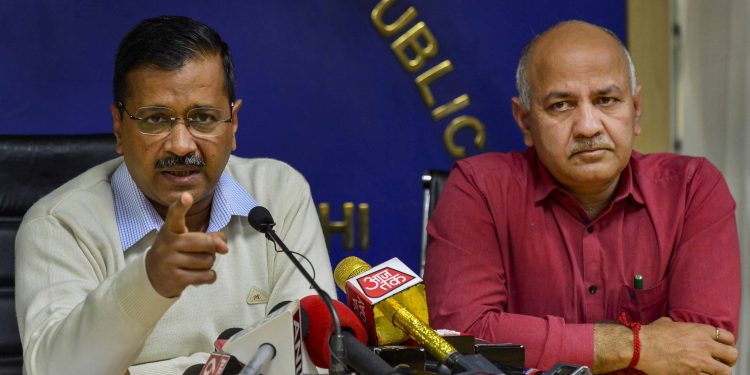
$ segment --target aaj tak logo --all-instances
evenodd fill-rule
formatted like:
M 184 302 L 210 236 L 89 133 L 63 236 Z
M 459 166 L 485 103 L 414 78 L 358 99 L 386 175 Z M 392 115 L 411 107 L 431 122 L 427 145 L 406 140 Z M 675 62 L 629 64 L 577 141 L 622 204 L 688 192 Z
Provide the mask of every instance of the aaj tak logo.
M 404 284 L 414 279 L 414 276 L 402 272 L 390 267 L 386 267 L 378 271 L 361 277 L 357 279 L 357 282 L 367 296 L 372 299 L 381 297 Z

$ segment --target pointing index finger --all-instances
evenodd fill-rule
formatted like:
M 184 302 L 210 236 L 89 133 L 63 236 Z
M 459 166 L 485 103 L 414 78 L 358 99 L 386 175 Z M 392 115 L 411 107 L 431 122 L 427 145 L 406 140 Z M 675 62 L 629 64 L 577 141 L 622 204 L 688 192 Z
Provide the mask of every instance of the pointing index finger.
M 182 192 L 179 197 L 168 209 L 165 220 L 165 226 L 170 232 L 177 233 L 187 233 L 188 231 L 185 221 L 185 217 L 193 202 L 193 198 L 191 194 L 187 192 Z

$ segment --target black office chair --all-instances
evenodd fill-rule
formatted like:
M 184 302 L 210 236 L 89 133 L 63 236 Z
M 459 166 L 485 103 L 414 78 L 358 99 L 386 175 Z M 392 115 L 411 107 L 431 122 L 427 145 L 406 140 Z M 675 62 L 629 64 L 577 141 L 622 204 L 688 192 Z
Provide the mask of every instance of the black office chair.
M 15 236 L 23 216 L 30 206 L 40 198 L 87 169 L 104 161 L 117 157 L 115 150 L 115 137 L 111 134 L 99 134 L 95 135 L 36 135 L 32 136 L 0 135 L 0 375 L 22 375 L 23 354 L 16 318 L 14 298 Z
M 432 169 L 422 173 L 423 195 L 422 235 L 421 243 L 420 266 L 420 275 L 424 275 L 424 269 L 426 258 L 427 232 L 426 229 L 429 218 L 434 208 L 448 176 L 449 172 L 441 170 Z

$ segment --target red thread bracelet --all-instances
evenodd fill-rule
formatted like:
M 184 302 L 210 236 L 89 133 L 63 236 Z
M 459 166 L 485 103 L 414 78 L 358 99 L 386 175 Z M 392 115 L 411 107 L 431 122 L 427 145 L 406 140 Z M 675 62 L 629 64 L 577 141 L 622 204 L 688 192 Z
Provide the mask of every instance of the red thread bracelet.
M 618 317 L 619 322 L 625 326 L 633 331 L 634 337 L 634 344 L 633 355 L 630 363 L 628 367 L 631 368 L 635 368 L 638 363 L 640 356 L 640 344 L 639 331 L 642 325 L 638 322 L 630 322 L 625 312 L 621 311 Z

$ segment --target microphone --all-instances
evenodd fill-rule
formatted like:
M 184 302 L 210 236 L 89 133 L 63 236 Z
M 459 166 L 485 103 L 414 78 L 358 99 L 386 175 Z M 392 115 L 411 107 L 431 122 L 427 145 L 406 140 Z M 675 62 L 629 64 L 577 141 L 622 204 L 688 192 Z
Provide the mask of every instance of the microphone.
M 261 372 L 262 368 L 268 364 L 276 355 L 276 348 L 271 344 L 267 343 L 263 343 L 258 349 L 256 353 L 253 357 L 247 364 L 240 372 L 239 375 L 257 375 Z
M 351 256 L 341 261 L 336 267 L 334 273 L 336 284 L 346 292 L 349 305 L 354 307 L 361 317 L 374 317 L 378 312 L 407 334 L 425 348 L 427 352 L 452 369 L 454 373 L 463 371 L 467 372 L 482 371 L 494 374 L 505 374 L 485 358 L 480 355 L 463 355 L 439 335 L 422 320 L 413 314 L 394 297 L 398 292 L 420 283 L 421 279 L 400 261 L 395 258 L 374 268 L 359 258 Z M 426 307 L 426 302 L 423 298 L 419 303 Z
M 248 365 L 234 373 L 244 370 L 243 374 L 256 374 L 260 372 L 269 375 L 279 375 L 300 374 L 314 371 L 314 366 L 307 355 L 302 340 L 304 332 L 302 313 L 298 301 L 280 303 L 281 307 L 256 323 L 229 338 L 223 347 L 224 353 L 233 355 L 241 362 Z
M 209 357 L 205 365 L 202 365 L 199 375 L 222 375 L 235 374 L 241 370 L 243 365 L 239 362 L 235 356 L 221 352 L 214 352 Z
M 386 296 L 396 300 L 418 318 L 427 324 L 429 324 L 424 285 L 421 278 L 413 272 L 399 260 L 395 258 L 379 266 L 380 272 L 371 274 L 367 279 L 362 281 L 363 288 L 362 293 L 367 294 L 367 298 L 359 298 L 357 293 L 351 293 L 345 285 L 346 280 L 353 276 L 367 271 L 373 267 L 356 257 L 347 257 L 340 262 L 336 269 L 334 276 L 339 287 L 346 292 L 349 306 L 356 312 L 367 328 L 371 346 L 382 346 L 400 343 L 410 338 L 405 331 L 394 325 L 392 319 L 384 315 L 380 308 L 372 306 Z
M 329 341 L 330 353 L 330 361 L 329 374 L 334 375 L 343 375 L 347 372 L 345 364 L 341 362 L 340 358 L 344 358 L 345 352 L 342 333 L 339 318 L 334 308 L 330 297 L 315 281 L 278 236 L 274 230 L 275 223 L 270 213 L 265 207 L 259 206 L 255 206 L 250 211 L 248 215 L 248 221 L 253 228 L 260 232 L 265 234 L 266 238 L 280 246 L 283 251 L 294 265 L 302 274 L 325 302 L 331 316 L 334 333 Z
M 236 374 L 244 366 L 233 356 L 223 352 L 223 346 L 232 336 L 241 331 L 241 328 L 229 328 L 220 333 L 214 343 L 215 352 L 211 354 L 204 365 L 195 365 L 188 368 L 184 374 L 194 374 L 193 372 L 188 373 L 187 370 L 194 371 L 193 368 L 200 366 L 198 373 L 195 374 L 206 375 Z
M 183 373 L 183 375 L 201 375 L 202 370 L 204 366 L 203 364 L 196 364 L 187 368 Z
M 395 369 L 365 346 L 367 339 L 367 334 L 362 323 L 352 311 L 341 302 L 334 300 L 333 305 L 339 316 L 346 349 L 346 356 L 344 360 L 356 373 L 368 375 L 385 375 L 395 373 Z M 331 319 L 326 310 L 325 302 L 318 296 L 306 296 L 300 300 L 300 307 L 308 316 L 310 322 L 309 333 L 305 340 L 305 346 L 309 349 L 310 358 L 316 366 L 323 368 L 329 368 L 329 356 L 328 343 L 331 331 Z
M 263 343 L 258 348 L 258 349 L 252 358 L 237 375 L 258 375 L 264 367 L 269 364 L 271 360 L 275 358 L 276 354 L 276 347 L 270 343 Z M 300 330 L 303 340 L 307 335 L 307 317 L 304 310 L 300 310 Z M 290 301 L 283 301 L 274 306 L 269 312 L 269 316 L 290 303 Z
M 229 328 L 220 333 L 214 343 L 214 350 L 218 352 L 223 351 L 223 346 L 227 340 L 237 333 L 241 332 L 242 330 L 241 328 L 233 327 L 234 328 Z
M 250 211 L 248 215 L 248 220 L 250 224 L 253 228 L 259 232 L 266 234 L 268 231 L 273 230 L 275 223 L 269 211 L 265 207 L 261 206 L 254 206 Z

